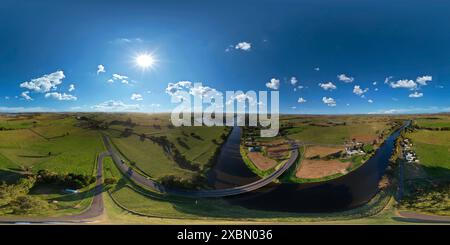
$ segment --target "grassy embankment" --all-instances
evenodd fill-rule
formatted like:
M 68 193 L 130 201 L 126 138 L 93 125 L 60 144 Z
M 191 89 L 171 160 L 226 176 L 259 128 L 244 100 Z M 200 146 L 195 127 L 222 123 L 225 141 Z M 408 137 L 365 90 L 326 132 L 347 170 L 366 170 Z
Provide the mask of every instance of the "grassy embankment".
M 359 208 L 353 210 L 342 212 L 322 214 L 309 214 L 263 211 L 253 210 L 238 206 L 229 204 L 221 199 L 195 199 L 163 195 L 146 190 L 124 178 L 109 159 L 105 163 L 105 170 L 111 173 L 105 173 L 106 176 L 121 176 L 116 184 L 108 186 L 108 194 L 105 198 L 106 211 L 108 218 L 105 222 L 112 223 L 173 223 L 177 224 L 190 223 L 220 223 L 241 222 L 245 223 L 262 222 L 285 222 L 290 223 L 295 222 L 299 223 L 308 222 L 340 222 L 344 223 L 353 221 L 360 222 L 374 223 L 382 221 L 385 222 L 396 222 L 390 218 L 392 213 L 380 215 L 379 214 L 390 200 L 390 196 L 385 193 L 378 195 L 367 204 Z M 368 216 L 374 215 L 374 220 Z
M 34 175 L 40 170 L 46 170 L 59 174 L 69 174 L 67 173 L 95 176 L 95 163 L 97 154 L 104 150 L 98 132 L 79 128 L 75 126 L 75 118 L 69 115 L 55 114 L 24 114 L 26 115 L 6 116 L 0 116 L 0 160 L 0 181 L 5 181 L 9 186 L 2 189 L 10 197 L 13 202 L 2 209 L 2 215 L 14 215 L 11 208 L 15 200 L 19 200 L 23 203 L 30 203 L 36 205 L 42 205 L 43 208 L 29 209 L 19 215 L 39 216 L 40 215 L 53 216 L 78 213 L 88 207 L 92 199 L 93 185 L 82 188 L 78 194 L 67 194 L 63 193 L 64 186 L 45 184 L 35 182 L 27 188 L 23 188 L 17 182 L 25 175 Z M 20 212 L 19 206 L 16 212 Z
M 132 127 L 133 134 L 124 135 L 123 131 L 126 127 L 121 128 L 116 126 L 108 131 L 113 143 L 120 152 L 131 164 L 135 168 L 152 179 L 159 181 L 168 176 L 173 176 L 180 179 L 189 181 L 199 176 L 199 174 L 205 175 L 208 169 L 212 166 L 213 160 L 223 141 L 223 135 L 228 135 L 229 129 L 225 127 L 182 127 L 174 128 L 159 120 L 156 125 L 152 120 L 148 120 L 153 124 L 145 124 L 144 120 L 141 124 Z M 151 138 L 163 138 L 166 143 L 160 144 Z M 175 159 L 175 149 L 184 160 L 180 163 L 179 159 Z M 133 123 L 135 118 L 130 118 Z M 167 145 L 172 143 L 173 147 Z
M 405 163 L 405 169 L 414 173 L 406 176 L 405 191 L 405 196 L 401 206 L 402 208 L 421 212 L 442 215 L 450 215 L 449 207 L 450 203 L 450 131 L 450 116 L 436 115 L 417 118 L 414 122 L 414 130 L 405 135 L 411 140 L 413 145 L 413 149 L 416 153 L 420 163 Z

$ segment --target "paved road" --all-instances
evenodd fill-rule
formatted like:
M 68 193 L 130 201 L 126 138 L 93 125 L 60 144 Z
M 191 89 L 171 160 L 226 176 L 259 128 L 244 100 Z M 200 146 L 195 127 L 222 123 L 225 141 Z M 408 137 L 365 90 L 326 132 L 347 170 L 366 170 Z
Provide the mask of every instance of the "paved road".
M 443 216 L 433 215 L 418 213 L 411 211 L 398 211 L 398 217 L 393 218 L 398 221 L 408 222 L 419 223 L 445 223 L 450 224 L 450 216 Z
M 0 217 L 0 223 L 64 223 L 85 223 L 94 221 L 93 219 L 97 218 L 103 214 L 104 208 L 102 193 L 103 189 L 103 158 L 110 154 L 107 152 L 102 152 L 97 158 L 97 168 L 96 183 L 94 191 L 94 197 L 90 207 L 81 213 L 80 214 L 63 216 L 59 217 Z
M 256 190 L 265 186 L 272 182 L 281 175 L 295 163 L 299 153 L 297 148 L 292 149 L 291 156 L 283 166 L 265 178 L 256 181 L 246 185 L 224 189 L 208 190 L 178 190 L 170 188 L 166 188 L 157 182 L 150 179 L 137 172 L 123 162 L 121 156 L 114 148 L 110 142 L 110 139 L 105 135 L 103 135 L 103 141 L 115 164 L 123 173 L 135 182 L 148 188 L 162 193 L 166 193 L 176 195 L 194 197 L 222 197 L 242 194 Z

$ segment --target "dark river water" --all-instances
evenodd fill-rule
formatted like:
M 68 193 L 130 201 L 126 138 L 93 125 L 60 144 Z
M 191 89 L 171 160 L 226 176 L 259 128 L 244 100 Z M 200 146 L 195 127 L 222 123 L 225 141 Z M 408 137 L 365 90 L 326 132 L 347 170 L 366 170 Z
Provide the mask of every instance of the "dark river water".
M 378 182 L 384 173 L 393 150 L 395 140 L 407 123 L 403 127 L 390 135 L 382 146 L 376 151 L 375 155 L 362 166 L 346 175 L 336 179 L 320 183 L 304 184 L 285 183 L 279 184 L 274 183 L 255 191 L 237 196 L 224 199 L 232 204 L 243 206 L 251 209 L 281 211 L 300 212 L 330 212 L 350 209 L 367 203 L 378 191 Z M 259 178 L 247 168 L 240 155 L 239 148 L 241 129 L 235 126 L 227 141 L 223 146 L 221 154 L 219 155 L 217 163 L 211 171 L 208 179 L 210 185 L 218 189 L 246 184 L 254 181 Z

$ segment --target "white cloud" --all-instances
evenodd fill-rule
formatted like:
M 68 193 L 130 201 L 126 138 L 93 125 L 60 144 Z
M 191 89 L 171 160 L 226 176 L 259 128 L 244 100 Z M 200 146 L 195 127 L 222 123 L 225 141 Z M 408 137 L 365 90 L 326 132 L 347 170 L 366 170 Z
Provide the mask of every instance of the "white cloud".
M 327 82 L 329 83 L 319 83 L 318 85 L 325 90 L 333 90 L 337 88 L 332 82 Z
M 113 75 L 113 79 L 115 80 L 119 80 L 128 79 L 128 77 L 124 75 L 114 74 Z
M 124 75 L 114 74 L 113 75 L 112 79 L 110 79 L 106 82 L 113 83 L 115 81 L 116 81 L 120 80 L 121 82 L 121 83 L 125 84 L 129 84 L 128 77 Z
M 305 103 L 308 101 L 302 97 L 301 96 L 298 100 L 298 103 Z
M 266 87 L 267 87 L 274 90 L 278 90 L 280 85 L 280 80 L 275 78 L 273 78 L 269 81 L 271 82 L 266 83 Z
M 26 100 L 33 100 L 29 95 L 29 91 L 25 91 L 23 92 L 22 92 L 20 96 Z
M 25 88 L 39 93 L 43 93 L 47 92 L 51 90 L 55 90 L 60 83 L 61 85 L 63 79 L 65 78 L 63 71 L 56 71 L 56 72 L 49 74 L 43 76 L 38 78 L 33 79 L 30 81 L 21 83 L 20 86 L 21 88 Z
M 394 76 L 389 76 L 385 78 L 384 83 L 386 84 L 390 82 L 390 81 L 393 77 Z
M 350 77 L 345 74 L 341 74 L 337 76 L 339 80 L 346 83 L 350 83 L 354 81 L 354 78 L 352 77 Z
M 144 40 L 140 38 L 116 38 L 115 40 L 111 41 L 110 42 L 110 43 L 115 44 L 125 44 L 138 43 L 142 43 Z
M 134 93 L 132 94 L 130 99 L 132 100 L 141 101 L 143 100 L 143 96 L 142 95 L 137 93 Z
M 417 88 L 417 83 L 412 80 L 404 79 L 394 82 L 390 82 L 390 86 L 393 88 L 402 88 L 413 89 Z
M 375 86 L 377 85 L 377 82 L 375 81 L 371 84 Z
M 410 98 L 418 98 L 423 97 L 423 93 L 420 92 L 420 93 L 416 91 L 414 93 L 410 94 L 409 95 Z
M 167 85 L 166 92 L 168 94 L 171 96 L 177 96 L 181 90 L 195 96 L 201 96 L 202 98 L 206 98 L 207 96 L 212 97 L 216 95 L 221 95 L 223 94 L 215 89 L 208 86 L 204 86 L 199 83 L 200 84 L 194 84 L 193 86 L 192 82 L 188 81 L 180 81 L 176 83 L 170 83 Z
M 55 92 L 51 92 L 53 93 L 47 93 L 45 94 L 45 98 L 51 98 L 62 101 L 76 101 L 77 99 L 77 97 L 70 94 L 63 93 L 63 94 Z
M 166 90 L 166 93 L 172 96 L 175 95 L 176 95 L 177 92 L 183 90 L 190 90 L 192 87 L 192 83 L 189 81 L 180 81 L 176 83 L 168 83 Z
M 374 91 L 378 91 L 380 89 L 376 88 L 375 87 Z
M 369 88 L 363 89 L 365 90 L 361 89 L 360 85 L 355 85 L 353 91 L 354 94 L 361 96 L 369 90 Z
M 373 103 L 373 101 L 374 100 L 370 99 L 369 98 L 368 103 Z
M 324 97 L 322 99 L 323 103 L 324 103 L 329 106 L 332 107 L 336 106 L 336 102 L 333 98 L 329 97 L 330 98 Z
M 235 49 L 246 51 L 250 51 L 251 49 L 251 43 L 247 42 L 241 42 L 235 45 Z
M 68 91 L 71 92 L 75 90 L 75 85 L 74 84 L 70 84 L 69 87 Z
M 248 101 L 249 105 L 257 105 L 257 98 L 253 98 L 252 96 L 248 96 L 247 94 L 243 93 L 238 93 L 237 95 L 233 96 L 227 101 L 226 102 L 227 105 L 234 103 L 235 99 L 238 102 L 243 102 Z
M 316 71 L 320 71 L 320 67 L 315 67 L 314 70 Z
M 5 96 L 4 98 L 5 100 L 9 100 L 11 98 L 9 96 Z
M 297 82 L 298 84 L 298 79 L 297 81 L 296 77 L 291 77 L 290 81 L 291 85 L 296 86 Z
M 416 83 L 420 84 L 421 85 L 425 86 L 428 84 L 426 83 L 432 81 L 432 76 L 428 75 L 424 75 L 426 76 L 417 77 L 416 79 Z
M 126 104 L 121 101 L 109 100 L 94 106 L 92 106 L 92 109 L 99 111 L 135 111 L 140 109 L 141 107 L 140 105 L 136 104 Z
M 106 72 L 105 69 L 104 65 L 100 64 L 97 66 L 97 74 Z

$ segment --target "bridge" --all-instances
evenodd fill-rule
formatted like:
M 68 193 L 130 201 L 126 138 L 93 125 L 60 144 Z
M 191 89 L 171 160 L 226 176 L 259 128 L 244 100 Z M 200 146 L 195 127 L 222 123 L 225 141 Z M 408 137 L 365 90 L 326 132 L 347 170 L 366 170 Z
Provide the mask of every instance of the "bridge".
M 123 174 L 138 184 L 158 192 L 181 196 L 209 198 L 210 197 L 223 197 L 237 195 L 253 191 L 261 188 L 271 183 L 280 176 L 295 163 L 299 153 L 297 148 L 293 147 L 290 158 L 282 166 L 266 177 L 245 185 L 222 189 L 184 190 L 174 189 L 166 187 L 155 181 L 143 175 L 124 163 L 122 159 L 112 145 L 108 136 L 102 135 L 105 147 L 106 147 L 114 163 Z

